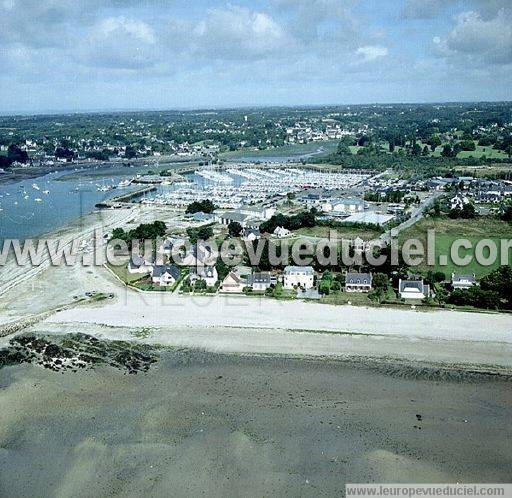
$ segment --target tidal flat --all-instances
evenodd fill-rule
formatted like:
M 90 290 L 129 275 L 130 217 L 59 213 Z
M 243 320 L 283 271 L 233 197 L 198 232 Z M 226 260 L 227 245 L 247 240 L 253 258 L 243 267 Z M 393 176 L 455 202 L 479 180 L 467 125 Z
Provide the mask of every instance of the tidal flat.
M 462 372 L 450 376 L 424 368 L 330 360 L 219 354 L 182 349 L 163 348 L 118 341 L 99 341 L 83 335 L 45 337 L 28 335 L 13 339 L 1 355 L 0 382 L 0 497 L 36 497 L 329 496 L 343 494 L 345 482 L 510 482 L 512 478 L 512 379 Z

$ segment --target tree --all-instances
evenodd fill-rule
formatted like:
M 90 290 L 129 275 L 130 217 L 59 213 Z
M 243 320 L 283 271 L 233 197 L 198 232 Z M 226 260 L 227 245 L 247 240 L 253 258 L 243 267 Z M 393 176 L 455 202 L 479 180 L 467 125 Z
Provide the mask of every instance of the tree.
M 452 148 L 449 144 L 445 144 L 441 153 L 442 156 L 446 158 L 452 158 L 456 156 Z
M 137 155 L 137 153 L 134 147 L 132 146 L 127 146 L 125 150 L 125 157 L 128 159 L 132 159 L 136 157 Z
M 75 157 L 75 153 L 68 148 L 66 147 L 57 147 L 54 154 L 56 158 L 60 158 L 65 159 L 70 161 L 71 160 Z
M 217 208 L 211 200 L 207 199 L 202 201 L 195 201 L 188 205 L 186 212 L 188 214 L 193 214 L 199 212 L 207 213 L 209 214 L 213 212 Z
M 501 220 L 504 221 L 511 223 L 512 223 L 512 205 L 509 205 L 505 207 L 501 216 Z
M 493 292 L 498 294 L 502 299 L 506 301 L 508 309 L 512 307 L 512 269 L 509 265 L 504 265 L 482 278 L 480 282 L 480 286 L 482 290 Z
M 233 221 L 228 224 L 228 232 L 231 237 L 238 237 L 242 234 L 243 228 L 241 224 Z
M 210 225 L 206 227 L 202 227 L 198 230 L 197 235 L 199 240 L 207 240 L 213 237 L 213 229 Z
M 373 284 L 374 289 L 379 290 L 385 293 L 388 291 L 389 287 L 389 279 L 387 275 L 383 273 L 377 273 L 373 275 L 372 286 Z
M 12 163 L 14 162 L 25 163 L 29 161 L 28 153 L 15 144 L 11 144 L 8 148 L 7 154 L 8 160 Z

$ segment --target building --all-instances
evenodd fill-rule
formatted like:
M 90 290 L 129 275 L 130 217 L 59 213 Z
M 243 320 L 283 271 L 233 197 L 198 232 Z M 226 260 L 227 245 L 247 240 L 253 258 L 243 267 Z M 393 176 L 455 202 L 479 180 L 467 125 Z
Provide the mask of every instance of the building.
M 453 289 L 468 289 L 476 285 L 477 285 L 476 278 L 475 274 L 469 275 L 461 275 L 452 273 L 451 281 Z
M 273 279 L 270 273 L 266 272 L 255 272 L 250 276 L 248 280 L 248 284 L 252 289 L 254 291 L 265 291 L 269 288 L 275 283 L 275 279 Z
M 288 266 L 284 268 L 283 279 L 283 285 L 285 289 L 294 289 L 299 287 L 303 289 L 309 289 L 313 288 L 314 284 L 314 269 L 310 266 Z
M 145 274 L 150 273 L 153 267 L 152 261 L 148 260 L 142 256 L 133 254 L 128 264 L 128 272 L 131 274 Z
M 267 207 L 245 206 L 241 206 L 237 211 L 243 214 L 253 217 L 261 219 L 262 221 L 270 219 L 274 215 L 277 210 L 273 207 Z
M 231 211 L 227 211 L 218 215 L 218 222 L 223 225 L 228 225 L 232 222 L 236 222 L 240 224 L 243 228 L 258 228 L 262 220 L 258 217 L 240 212 L 240 210 L 233 210 Z
M 289 236 L 291 232 L 288 230 L 282 227 L 278 227 L 274 230 L 273 235 L 276 237 L 280 239 L 284 238 Z
M 363 213 L 359 213 L 352 215 L 342 221 L 348 223 L 361 223 L 379 225 L 384 225 L 390 221 L 394 219 L 394 216 L 389 214 L 383 214 L 372 212 L 367 212 Z
M 201 266 L 190 270 L 189 279 L 191 284 L 194 284 L 197 280 L 201 280 L 205 281 L 207 287 L 213 287 L 217 284 L 218 280 L 218 274 L 217 270 L 215 266 Z
M 405 280 L 399 279 L 399 294 L 401 298 L 406 299 L 417 299 L 421 300 L 431 296 L 430 286 L 426 284 L 425 285 L 423 280 Z
M 345 283 L 345 292 L 370 292 L 372 289 L 372 275 L 368 273 L 347 273 Z
M 221 284 L 220 289 L 219 287 L 219 292 L 228 293 L 242 293 L 244 289 L 247 285 L 247 282 L 234 272 L 230 272 L 225 278 Z
M 259 229 L 249 228 L 245 228 L 242 233 L 242 239 L 245 241 L 252 242 L 261 238 L 261 234 Z
M 152 268 L 152 280 L 153 284 L 164 287 L 176 285 L 175 284 L 179 281 L 181 273 L 178 267 L 174 266 L 157 265 Z

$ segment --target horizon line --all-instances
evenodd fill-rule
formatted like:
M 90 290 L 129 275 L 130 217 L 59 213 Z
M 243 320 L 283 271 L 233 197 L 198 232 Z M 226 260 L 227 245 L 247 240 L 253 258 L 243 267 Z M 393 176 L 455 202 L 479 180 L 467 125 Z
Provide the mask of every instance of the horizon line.
M 441 101 L 434 101 L 402 102 L 375 102 L 359 103 L 287 104 L 236 104 L 225 106 L 171 107 L 153 108 L 154 107 L 142 108 L 115 108 L 81 109 L 71 110 L 67 109 L 57 110 L 38 110 L 0 111 L 0 117 L 59 116 L 98 114 L 116 114 L 120 113 L 125 114 L 132 113 L 183 112 L 187 113 L 194 112 L 221 111 L 229 111 L 257 109 L 299 109 L 326 108 L 331 107 L 335 108 L 373 106 L 442 105 L 495 104 L 511 104 L 512 100 L 489 100 Z

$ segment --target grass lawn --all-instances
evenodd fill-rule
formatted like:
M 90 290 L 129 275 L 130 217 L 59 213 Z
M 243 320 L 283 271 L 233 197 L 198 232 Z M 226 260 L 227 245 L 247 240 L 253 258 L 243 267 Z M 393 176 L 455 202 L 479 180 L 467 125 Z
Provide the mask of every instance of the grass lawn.
M 107 266 L 120 280 L 126 284 L 132 284 L 140 279 L 144 278 L 144 275 L 138 274 L 133 274 L 129 273 L 126 264 L 119 266 L 115 266 L 107 263 Z
M 347 304 L 349 301 L 352 305 L 361 306 L 374 306 L 377 304 L 368 298 L 368 293 L 358 293 L 336 292 L 325 296 L 321 298 L 321 303 L 328 304 L 333 304 L 338 305 Z
M 296 236 L 302 236 L 323 238 L 327 238 L 331 230 L 336 232 L 339 239 L 354 239 L 358 237 L 366 241 L 376 239 L 381 235 L 382 231 L 367 229 L 348 228 L 341 227 L 336 229 L 332 229 L 328 227 L 318 226 L 310 228 L 303 228 L 292 232 Z
M 421 240 L 426 248 L 427 230 L 435 229 L 436 238 L 435 250 L 436 254 L 436 266 L 430 269 L 424 261 L 418 268 L 425 271 L 431 269 L 445 273 L 448 278 L 452 272 L 459 273 L 475 273 L 477 277 L 482 277 L 500 266 L 501 260 L 500 239 L 512 240 L 512 225 L 490 217 L 481 217 L 473 220 L 453 220 L 448 218 L 424 219 L 400 235 L 401 245 L 406 239 L 415 238 Z M 489 266 L 483 266 L 474 259 L 474 247 L 482 239 L 490 239 L 496 243 L 498 250 L 498 257 L 496 262 Z M 471 264 L 464 266 L 455 265 L 450 256 L 450 248 L 456 239 L 465 239 L 472 243 L 472 249 L 467 250 L 461 249 L 460 253 L 461 257 L 465 255 L 473 256 Z M 448 263 L 444 266 L 439 264 L 439 255 L 448 255 Z M 509 251 L 508 264 L 512 263 Z

